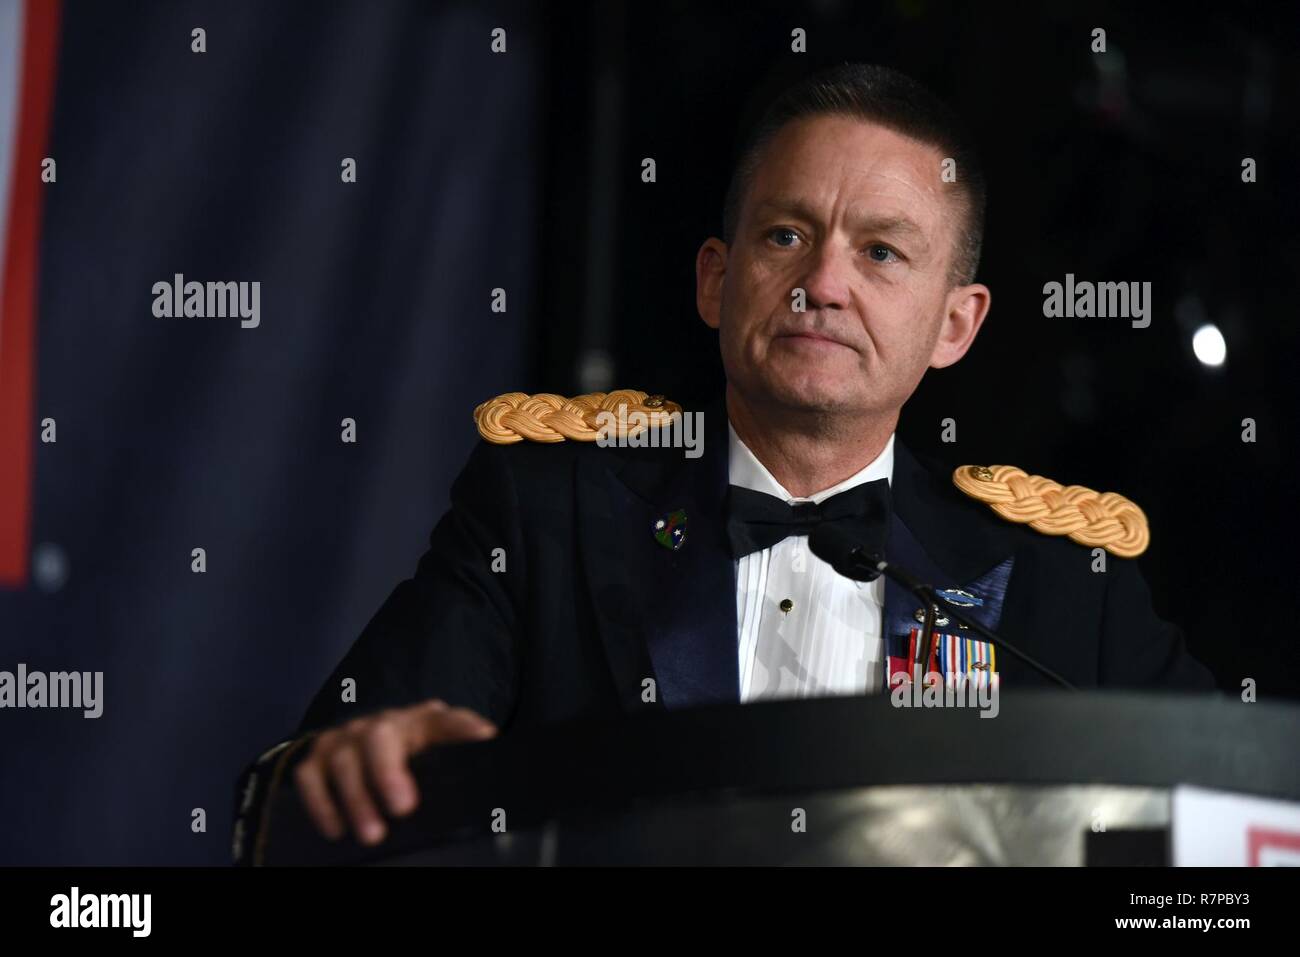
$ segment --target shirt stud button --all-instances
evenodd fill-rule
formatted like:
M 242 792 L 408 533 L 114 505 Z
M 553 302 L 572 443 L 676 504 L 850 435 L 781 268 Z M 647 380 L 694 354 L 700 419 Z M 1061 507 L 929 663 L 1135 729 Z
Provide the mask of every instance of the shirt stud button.
M 779 603 L 779 608 L 783 613 L 788 614 L 793 609 L 794 605 L 793 601 L 787 597 Z

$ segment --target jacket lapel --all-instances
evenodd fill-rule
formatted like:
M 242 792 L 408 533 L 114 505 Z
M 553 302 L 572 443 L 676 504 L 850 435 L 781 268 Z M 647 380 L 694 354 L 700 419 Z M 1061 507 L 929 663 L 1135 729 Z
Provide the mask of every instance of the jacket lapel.
M 578 476 L 583 563 L 593 599 L 598 626 L 624 709 L 632 711 L 646 708 L 646 678 L 655 680 L 655 701 L 670 709 L 739 700 L 734 568 L 725 532 L 725 494 L 727 486 L 726 415 L 721 400 L 705 408 L 703 455 L 690 460 L 683 449 L 607 449 L 581 458 Z M 676 512 L 685 512 L 684 538 L 675 550 L 655 539 L 656 522 Z
M 1014 545 L 1000 527 L 981 523 L 950 486 L 939 483 L 935 474 L 923 467 L 901 442 L 896 441 L 894 471 L 891 486 L 893 509 L 886 558 L 937 589 L 961 589 L 979 601 L 967 610 L 984 626 L 996 631 L 1000 624 L 1005 598 L 1015 566 Z M 922 611 L 920 601 L 892 580 L 885 581 L 884 634 L 889 656 L 901 647 L 905 658 L 906 639 L 913 629 L 919 631 L 918 611 Z M 947 630 L 958 633 L 955 625 Z

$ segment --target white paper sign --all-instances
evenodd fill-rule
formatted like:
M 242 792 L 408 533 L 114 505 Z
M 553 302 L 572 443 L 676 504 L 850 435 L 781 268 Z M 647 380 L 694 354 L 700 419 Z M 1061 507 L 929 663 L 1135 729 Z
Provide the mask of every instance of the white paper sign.
M 1184 786 L 1174 789 L 1172 806 L 1173 864 L 1177 866 L 1300 866 L 1300 803 L 1258 798 L 1231 793 Z

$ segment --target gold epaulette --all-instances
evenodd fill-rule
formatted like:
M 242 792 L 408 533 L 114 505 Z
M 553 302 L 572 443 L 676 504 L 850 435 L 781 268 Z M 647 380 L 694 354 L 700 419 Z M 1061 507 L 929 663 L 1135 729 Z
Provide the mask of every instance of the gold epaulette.
M 473 414 L 480 435 L 489 442 L 497 444 L 515 443 L 526 439 L 534 442 L 593 441 L 603 434 L 613 438 L 634 435 L 645 429 L 667 425 L 673 415 L 681 412 L 681 407 L 659 395 L 649 395 L 638 390 L 617 390 L 608 393 L 596 392 L 570 398 L 548 393 L 529 394 L 516 392 L 502 394 L 477 406 Z
M 965 465 L 953 472 L 953 483 L 964 493 L 991 506 L 997 514 L 1013 522 L 1026 523 L 1035 530 L 1050 535 L 1065 535 L 1083 545 L 1104 548 L 1118 557 L 1135 558 L 1146 550 L 1150 539 L 1147 519 L 1141 509 L 1128 498 L 1113 492 L 1100 493 L 1079 485 L 1064 486 L 1043 476 L 1029 475 L 1019 468 L 1004 465 L 984 466 Z

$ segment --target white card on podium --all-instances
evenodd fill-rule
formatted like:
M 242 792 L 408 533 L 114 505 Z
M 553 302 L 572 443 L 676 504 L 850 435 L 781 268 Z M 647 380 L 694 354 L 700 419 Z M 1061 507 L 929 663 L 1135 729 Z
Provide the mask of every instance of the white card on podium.
M 1267 799 L 1182 785 L 1174 790 L 1172 802 L 1172 858 L 1174 866 L 1300 866 L 1300 803 Z

